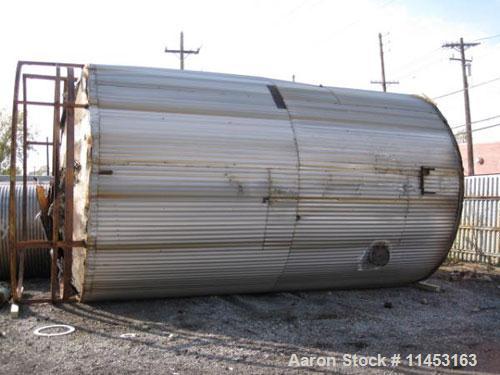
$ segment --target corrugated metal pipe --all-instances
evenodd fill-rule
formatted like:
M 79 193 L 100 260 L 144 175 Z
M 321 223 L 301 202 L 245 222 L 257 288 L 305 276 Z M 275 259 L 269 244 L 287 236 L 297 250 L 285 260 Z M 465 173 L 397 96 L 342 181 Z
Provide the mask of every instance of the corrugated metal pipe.
M 9 268 L 8 217 L 8 213 L 10 186 L 7 182 L 1 181 L 0 186 L 0 280 L 6 280 L 10 277 Z M 45 234 L 40 219 L 36 217 L 39 210 L 36 194 L 36 184 L 29 183 L 27 191 L 28 192 L 27 207 L 27 240 L 45 240 Z M 25 277 L 48 277 L 50 270 L 50 256 L 48 250 L 38 249 L 27 249 L 25 253 Z M 16 187 L 17 223 L 17 236 L 21 239 L 22 231 L 22 184 L 18 183 Z

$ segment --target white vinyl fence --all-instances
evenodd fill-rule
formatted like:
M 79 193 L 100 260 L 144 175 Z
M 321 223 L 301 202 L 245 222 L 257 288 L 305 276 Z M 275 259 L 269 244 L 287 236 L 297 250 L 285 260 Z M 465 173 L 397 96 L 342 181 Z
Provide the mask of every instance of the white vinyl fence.
M 460 226 L 455 241 L 449 254 L 449 258 L 466 261 L 486 263 L 498 266 L 500 261 L 500 174 L 491 175 L 475 176 L 465 178 L 465 190 L 462 216 Z

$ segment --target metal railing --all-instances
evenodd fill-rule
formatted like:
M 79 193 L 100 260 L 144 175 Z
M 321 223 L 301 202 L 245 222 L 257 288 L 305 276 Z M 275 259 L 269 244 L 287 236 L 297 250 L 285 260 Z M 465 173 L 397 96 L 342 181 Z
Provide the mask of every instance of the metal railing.
M 75 69 L 82 69 L 84 65 L 50 62 L 19 61 L 16 70 L 12 111 L 10 175 L 9 218 L 8 234 L 9 238 L 9 261 L 11 290 L 14 302 L 21 302 L 23 292 L 24 264 L 24 249 L 36 248 L 42 251 L 51 249 L 51 297 L 32 299 L 23 302 L 69 301 L 72 297 L 70 290 L 72 258 L 72 248 L 83 245 L 83 241 L 73 241 L 73 196 L 74 174 L 74 132 L 75 108 L 85 107 L 85 104 L 76 104 L 75 80 Z M 46 221 L 47 240 L 27 240 L 27 171 L 28 149 L 30 145 L 43 145 L 52 147 L 52 162 L 51 185 L 48 196 L 43 188 L 38 195 L 42 213 Z M 28 141 L 28 110 L 29 106 L 53 106 L 53 142 Z M 22 198 L 21 239 L 17 234 L 16 185 L 16 173 L 19 106 L 22 106 L 23 139 L 22 144 L 23 164 L 22 173 L 23 179 Z M 28 101 L 28 82 L 34 80 L 45 80 L 54 81 L 54 102 Z M 26 73 L 28 67 L 51 69 L 56 70 L 54 75 Z M 60 159 L 60 149 L 63 130 L 65 134 L 65 152 L 63 164 Z M 22 99 L 19 98 L 21 82 L 22 84 Z

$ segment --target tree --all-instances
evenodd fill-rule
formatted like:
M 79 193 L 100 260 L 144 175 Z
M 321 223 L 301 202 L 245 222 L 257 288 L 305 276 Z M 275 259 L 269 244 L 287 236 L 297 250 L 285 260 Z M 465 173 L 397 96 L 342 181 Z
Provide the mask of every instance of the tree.
M 12 116 L 7 114 L 5 110 L 1 110 L 0 113 L 0 174 L 5 175 L 10 174 L 11 138 L 11 122 Z M 22 159 L 23 129 L 22 122 L 23 114 L 19 112 L 18 116 L 17 147 L 17 157 L 16 168 L 17 174 L 21 174 Z M 31 139 L 30 134 L 27 139 Z

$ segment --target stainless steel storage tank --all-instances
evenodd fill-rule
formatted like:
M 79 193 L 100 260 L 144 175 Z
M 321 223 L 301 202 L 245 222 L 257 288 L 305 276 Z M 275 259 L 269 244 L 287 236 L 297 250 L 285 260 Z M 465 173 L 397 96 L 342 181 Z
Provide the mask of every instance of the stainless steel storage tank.
M 0 280 L 8 280 L 10 276 L 9 262 L 8 223 L 8 211 L 10 186 L 5 176 L 0 176 Z M 39 209 L 36 193 L 36 185 L 31 183 L 27 187 L 27 240 L 45 240 L 45 236 L 41 221 L 37 217 Z M 50 256 L 47 249 L 27 249 L 25 252 L 25 270 L 24 275 L 26 278 L 33 277 L 48 277 L 50 268 Z M 19 183 L 16 187 L 16 204 L 18 212 L 22 212 L 22 184 Z M 17 233 L 19 238 L 22 238 L 22 215 L 17 215 Z M 41 180 L 46 184 L 49 181 L 43 177 Z
M 74 284 L 83 300 L 251 292 L 343 287 L 371 287 L 409 283 L 426 277 L 438 267 L 447 254 L 456 233 L 463 192 L 463 172 L 458 148 L 446 121 L 434 105 L 416 96 L 307 85 L 252 77 L 136 67 L 90 65 L 86 67 L 78 90 L 78 102 L 89 103 L 89 109 L 77 109 L 76 150 L 79 165 L 75 195 L 75 239 L 85 238 L 88 248 L 76 251 L 73 263 Z

